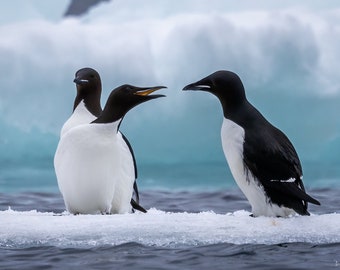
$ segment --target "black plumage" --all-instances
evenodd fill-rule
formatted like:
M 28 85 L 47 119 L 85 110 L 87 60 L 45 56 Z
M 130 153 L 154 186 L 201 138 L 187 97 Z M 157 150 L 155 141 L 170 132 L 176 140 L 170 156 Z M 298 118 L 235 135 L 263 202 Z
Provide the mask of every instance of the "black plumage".
M 244 87 L 240 79 L 235 73 L 228 71 L 218 71 L 195 83 L 187 85 L 183 90 L 200 90 L 209 92 L 217 96 L 221 103 L 223 110 L 224 117 L 230 120 L 243 128 L 244 132 L 243 151 L 243 163 L 246 177 L 246 181 L 250 181 L 249 175 L 253 177 L 263 189 L 267 198 L 267 203 L 285 207 L 292 209 L 300 215 L 309 215 L 308 209 L 308 202 L 315 204 L 320 205 L 319 201 L 313 198 L 306 193 L 302 180 L 302 167 L 295 148 L 285 134 L 277 128 L 270 124 L 258 110 L 249 103 L 246 97 Z

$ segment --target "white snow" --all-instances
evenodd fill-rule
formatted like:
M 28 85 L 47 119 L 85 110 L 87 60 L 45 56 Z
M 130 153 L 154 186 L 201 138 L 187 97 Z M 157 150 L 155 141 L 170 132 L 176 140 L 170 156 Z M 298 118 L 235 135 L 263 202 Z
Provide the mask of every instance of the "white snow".
M 150 209 L 147 214 L 101 215 L 71 215 L 67 213 L 60 214 L 32 211 L 18 212 L 10 209 L 5 211 L 0 211 L 0 247 L 16 247 L 50 245 L 61 247 L 83 247 L 107 245 L 117 245 L 130 242 L 134 242 L 151 246 L 182 246 L 203 245 L 223 243 L 244 244 L 272 244 L 298 242 L 304 242 L 320 244 L 340 242 L 340 217 L 339 213 L 307 216 L 295 216 L 288 218 L 274 218 L 262 217 L 252 218 L 247 211 L 237 211 L 233 213 L 219 214 L 212 212 L 190 213 L 173 213 L 165 212 L 155 209 Z

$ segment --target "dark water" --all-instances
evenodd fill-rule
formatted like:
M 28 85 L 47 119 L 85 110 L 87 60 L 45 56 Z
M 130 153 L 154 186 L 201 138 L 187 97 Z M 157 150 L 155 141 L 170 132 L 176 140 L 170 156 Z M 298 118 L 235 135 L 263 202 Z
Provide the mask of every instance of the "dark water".
M 301 243 L 270 245 L 248 245 L 218 244 L 206 246 L 179 248 L 156 248 L 133 243 L 111 247 L 104 247 L 85 249 L 62 249 L 54 247 L 37 247 L 21 249 L 1 249 L 1 269 L 72 269 L 76 268 L 83 269 L 204 269 L 323 269 L 334 269 L 340 267 L 339 254 L 340 244 L 332 244 L 316 245 Z
M 273 245 L 253 244 L 243 244 L 239 245 L 226 243 L 208 245 L 182 246 L 150 246 L 132 242 L 127 244 L 76 248 L 66 248 L 46 245 L 36 246 L 0 246 L 0 269 L 72 269 L 76 268 L 85 269 L 208 269 L 322 269 L 340 269 L 340 243 L 319 244 L 303 243 L 282 243 Z M 175 212 L 198 212 L 212 210 L 216 213 L 225 213 L 242 209 L 250 210 L 248 204 L 238 190 L 206 192 L 182 192 L 160 191 L 149 191 L 141 193 L 143 205 L 147 208 L 154 207 L 161 210 Z M 10 194 L 0 194 L 0 211 L 8 210 L 8 206 L 17 211 L 37 210 L 43 212 L 51 212 L 60 213 L 64 211 L 64 207 L 62 199 L 58 193 L 14 193 Z M 310 211 L 316 214 L 322 214 L 340 212 L 340 190 L 318 189 L 309 192 L 322 202 L 322 206 L 318 207 L 311 206 Z

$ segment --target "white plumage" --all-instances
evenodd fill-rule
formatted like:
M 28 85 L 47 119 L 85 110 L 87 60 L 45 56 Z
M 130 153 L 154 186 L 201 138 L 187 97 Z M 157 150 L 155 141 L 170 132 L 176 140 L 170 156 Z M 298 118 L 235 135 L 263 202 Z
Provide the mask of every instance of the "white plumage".
M 76 214 L 107 214 L 126 213 L 132 211 L 132 207 L 142 212 L 147 211 L 138 204 L 138 192 L 135 182 L 136 176 L 134 156 L 128 142 L 118 130 L 121 122 L 127 112 L 139 104 L 164 95 L 150 95 L 150 94 L 165 87 L 161 86 L 143 88 L 127 85 L 123 85 L 113 90 L 110 95 L 103 110 L 101 110 L 98 97 L 98 87 L 88 89 L 88 85 L 83 82 L 90 84 L 91 80 L 81 79 L 81 75 L 96 78 L 93 74 L 98 74 L 91 69 L 86 68 L 76 72 L 79 76 L 74 80 L 81 85 L 77 85 L 78 94 L 75 100 L 74 110 L 73 114 L 65 124 L 62 130 L 60 140 L 55 154 L 54 163 L 59 188 L 63 196 L 66 207 L 69 212 Z M 95 92 L 95 99 L 88 95 Z M 132 199 L 135 190 L 137 200 Z M 100 82 L 97 75 L 97 86 Z
M 84 101 L 82 100 L 77 106 L 70 117 L 69 118 L 64 124 L 61 130 L 60 137 L 61 135 L 61 137 L 71 129 L 77 126 L 82 124 L 86 124 L 90 123 L 97 118 L 97 117 L 92 114 L 86 107 Z
M 97 124 L 87 124 L 79 125 L 71 129 L 61 137 L 55 156 L 54 162 L 59 188 L 63 196 L 67 210 L 72 213 L 94 214 L 103 213 L 125 213 L 131 211 L 130 201 L 133 193 L 133 185 L 135 177 L 133 167 L 130 166 L 133 162 L 131 154 L 121 135 L 117 130 L 120 120 L 112 123 Z
M 108 183 L 112 181 L 110 188 L 109 184 L 95 187 L 99 190 L 107 185 L 107 189 L 105 192 L 106 196 L 111 196 L 112 200 L 110 208 L 104 206 L 105 211 L 98 210 L 93 201 L 93 197 L 102 197 L 102 192 L 94 192 L 91 196 L 87 196 L 86 189 L 91 190 L 91 185 L 96 182 L 91 183 L 90 177 L 88 177 L 89 182 L 88 186 L 79 187 L 85 183 L 72 179 L 79 179 L 80 175 L 76 175 L 78 170 L 84 167 L 83 165 L 74 166 L 70 167 L 67 162 L 60 162 L 59 167 L 55 164 L 57 176 L 59 188 L 64 198 L 66 206 L 69 212 L 76 213 L 95 213 L 99 212 L 116 213 L 131 212 L 130 201 L 132 196 L 129 197 L 130 191 L 135 180 L 135 173 L 134 162 L 130 150 L 119 131 L 108 135 L 112 140 L 111 144 L 119 147 L 107 147 L 105 151 L 113 151 L 122 156 L 121 168 L 115 166 L 117 175 L 117 169 L 123 172 L 118 183 L 113 173 L 111 179 L 108 174 Z M 73 113 L 63 126 L 60 134 L 61 138 L 71 130 L 72 131 L 67 137 L 60 140 L 55 157 L 55 163 L 58 161 L 68 157 L 77 161 L 77 157 L 74 146 L 79 153 L 84 144 L 90 143 L 95 145 L 101 138 L 96 136 L 92 132 L 99 132 L 106 128 L 94 128 L 100 124 L 92 125 L 88 125 L 97 118 L 86 108 L 84 101 L 80 101 Z M 68 176 L 68 181 L 73 183 L 67 187 L 64 192 L 62 191 L 63 181 Z M 81 200 L 84 200 L 82 206 L 75 207 L 79 210 L 73 209 L 74 200 L 79 204 Z M 97 159 L 98 155 L 92 155 L 95 151 L 90 152 L 89 157 L 93 160 Z M 90 166 L 91 170 L 96 171 L 100 167 Z M 115 122 L 113 123 L 100 125 L 111 125 L 115 124 L 112 128 L 117 130 Z M 73 193 L 78 199 L 65 199 L 72 196 Z M 70 148 L 68 144 L 78 144 L 78 146 L 74 145 Z M 82 127 L 73 131 L 73 129 L 82 125 Z M 67 150 L 59 150 L 61 148 L 69 149 Z M 59 169 L 64 173 L 58 173 Z M 63 152 L 68 151 L 67 155 Z M 126 202 L 128 199 L 128 205 Z

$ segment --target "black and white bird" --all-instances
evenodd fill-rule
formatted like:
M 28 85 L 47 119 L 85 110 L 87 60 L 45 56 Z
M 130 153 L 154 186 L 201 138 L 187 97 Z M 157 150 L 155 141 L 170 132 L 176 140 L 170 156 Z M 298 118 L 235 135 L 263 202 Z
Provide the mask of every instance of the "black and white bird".
M 162 95 L 149 95 L 155 91 L 164 88 L 163 86 L 144 88 L 137 87 L 129 85 L 123 85 L 112 91 L 100 116 L 90 123 L 82 124 L 74 127 L 62 136 L 59 142 L 55 156 L 54 162 L 59 188 L 63 196 L 66 207 L 70 213 L 79 214 L 95 214 L 100 213 L 104 214 L 125 213 L 131 211 L 131 200 L 135 178 L 134 171 L 130 149 L 126 147 L 125 141 L 122 138 L 119 128 L 123 118 L 128 111 L 139 104 L 149 100 L 164 96 Z
M 97 71 L 91 68 L 82 68 L 76 72 L 74 82 L 76 86 L 77 93 L 74 101 L 73 110 L 72 114 L 62 127 L 60 135 L 61 137 L 71 129 L 76 126 L 83 124 L 87 124 L 91 122 L 97 118 L 101 114 L 102 110 L 100 102 L 101 95 L 102 89 L 101 80 L 100 76 Z
M 76 97 L 74 101 L 73 112 L 69 119 L 64 124 L 61 131 L 61 138 L 76 126 L 90 123 L 99 117 L 102 112 L 100 101 L 101 93 L 102 89 L 100 76 L 97 71 L 91 68 L 82 68 L 76 72 L 74 82 L 76 83 L 77 91 Z M 134 199 L 132 196 L 130 202 L 133 208 L 133 209 L 145 212 L 147 211 L 143 207 L 139 205 L 139 194 L 136 180 L 137 178 L 137 169 L 136 162 L 133 150 L 127 138 L 118 130 L 117 139 L 127 154 L 126 162 L 131 171 L 129 174 L 134 180 L 133 188 L 134 188 Z M 129 178 L 128 181 L 132 181 Z
M 212 93 L 220 100 L 223 110 L 224 117 L 221 132 L 223 150 L 233 176 L 237 184 L 248 200 L 251 206 L 253 216 L 274 216 L 285 217 L 297 213 L 301 215 L 309 215 L 308 209 L 308 202 L 320 205 L 319 201 L 306 194 L 302 179 L 302 170 L 300 161 L 294 147 L 284 133 L 269 123 L 259 111 L 249 103 L 246 97 L 244 87 L 238 75 L 229 71 L 218 71 L 200 80 L 186 86 L 182 90 L 200 90 Z

